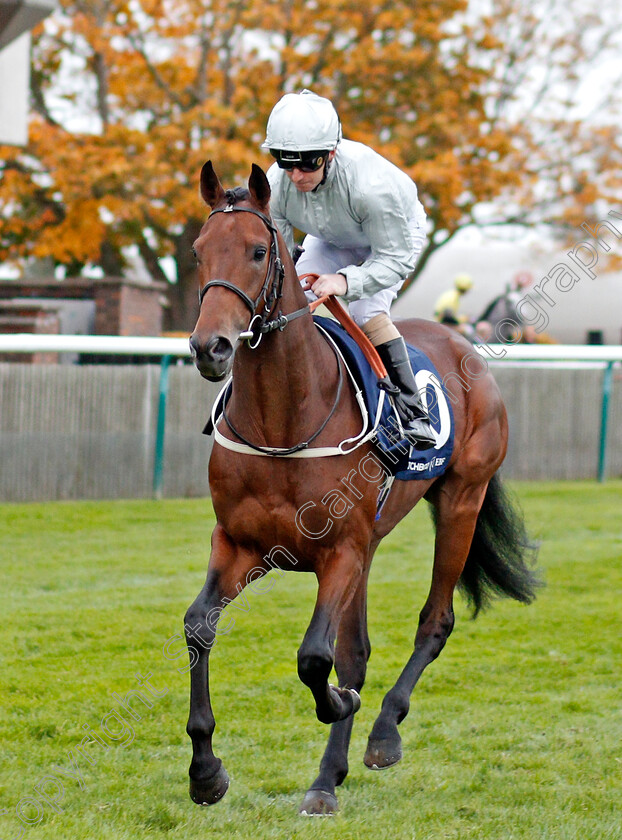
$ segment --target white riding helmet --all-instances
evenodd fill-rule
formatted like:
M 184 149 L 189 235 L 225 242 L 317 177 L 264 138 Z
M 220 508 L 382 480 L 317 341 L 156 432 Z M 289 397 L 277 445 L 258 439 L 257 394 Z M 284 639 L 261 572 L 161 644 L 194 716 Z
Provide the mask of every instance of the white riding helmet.
M 267 135 L 262 147 L 270 150 L 299 152 L 323 150 L 330 151 L 336 148 L 342 136 L 340 121 L 336 111 L 330 100 L 305 89 L 300 94 L 285 94 L 274 107 L 267 122 Z

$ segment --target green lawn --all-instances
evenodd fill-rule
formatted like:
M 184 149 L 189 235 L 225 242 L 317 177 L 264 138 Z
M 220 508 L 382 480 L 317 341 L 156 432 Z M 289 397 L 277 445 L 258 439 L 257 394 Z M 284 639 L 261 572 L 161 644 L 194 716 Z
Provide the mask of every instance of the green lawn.
M 193 805 L 186 794 L 190 743 L 185 733 L 189 675 L 179 639 L 185 610 L 203 583 L 214 516 L 207 500 L 60 503 L 0 506 L 1 623 L 0 634 L 0 839 L 29 838 L 36 840 L 141 840 L 145 838 L 324 838 L 349 840 L 469 838 L 503 840 L 610 840 L 622 837 L 622 652 L 620 610 L 622 594 L 622 482 L 515 484 L 532 533 L 543 542 L 540 558 L 547 584 L 532 607 L 502 600 L 473 623 L 459 600 L 456 628 L 442 656 L 428 669 L 414 695 L 410 715 L 402 725 L 404 761 L 385 772 L 369 772 L 362 763 L 367 736 L 384 695 L 408 657 L 430 574 L 432 528 L 423 505 L 384 542 L 376 558 L 370 588 L 370 632 L 373 650 L 350 752 L 350 773 L 339 793 L 341 812 L 334 819 L 302 819 L 296 812 L 304 792 L 316 773 L 328 730 L 314 718 L 312 696 L 296 677 L 296 651 L 310 618 L 315 592 L 314 577 L 297 573 L 278 577 L 270 593 L 248 593 L 249 612 L 236 611 L 233 631 L 217 643 L 212 655 L 212 688 L 217 725 L 215 745 L 233 781 L 225 800 L 206 810 Z M 159 696 L 150 695 L 151 707 L 133 703 L 140 720 L 120 715 L 122 697 L 139 686 L 134 675 L 146 677 Z M 89 731 L 111 745 L 107 750 L 97 741 L 76 750 Z

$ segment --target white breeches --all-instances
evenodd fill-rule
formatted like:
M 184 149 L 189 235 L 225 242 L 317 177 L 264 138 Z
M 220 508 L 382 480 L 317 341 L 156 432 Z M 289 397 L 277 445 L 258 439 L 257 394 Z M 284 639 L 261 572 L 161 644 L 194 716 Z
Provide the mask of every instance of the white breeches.
M 323 274 L 335 273 L 349 265 L 360 265 L 371 256 L 371 249 L 367 247 L 351 248 L 340 248 L 314 236 L 307 235 L 302 244 L 304 250 L 296 265 L 297 274 L 302 275 L 306 273 Z M 380 314 L 389 314 L 392 305 L 404 281 L 400 281 L 394 285 L 380 290 L 368 296 L 349 303 L 349 313 L 357 325 L 362 327 L 369 320 Z M 425 233 L 414 220 L 413 223 L 414 254 L 417 258 L 423 249 L 426 239 Z M 309 301 L 313 301 L 317 297 L 309 290 L 306 294 Z

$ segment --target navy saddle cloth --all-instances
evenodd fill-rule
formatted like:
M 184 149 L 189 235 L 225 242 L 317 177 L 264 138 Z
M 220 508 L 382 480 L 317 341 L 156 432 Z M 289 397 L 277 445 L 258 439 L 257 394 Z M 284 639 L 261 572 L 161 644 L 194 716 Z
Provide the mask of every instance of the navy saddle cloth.
M 378 421 L 373 439 L 378 448 L 384 465 L 397 479 L 404 480 L 418 479 L 425 480 L 440 476 L 445 470 L 452 454 L 454 442 L 454 420 L 451 405 L 436 369 L 428 357 L 416 347 L 408 345 L 409 356 L 417 384 L 437 437 L 437 444 L 433 448 L 423 451 L 416 450 L 399 434 L 399 426 L 391 400 L 385 398 L 382 412 Z M 376 377 L 362 351 L 356 342 L 337 321 L 314 315 L 315 322 L 326 331 L 338 346 L 346 362 L 363 393 L 372 426 L 376 418 L 381 392 L 378 386 Z

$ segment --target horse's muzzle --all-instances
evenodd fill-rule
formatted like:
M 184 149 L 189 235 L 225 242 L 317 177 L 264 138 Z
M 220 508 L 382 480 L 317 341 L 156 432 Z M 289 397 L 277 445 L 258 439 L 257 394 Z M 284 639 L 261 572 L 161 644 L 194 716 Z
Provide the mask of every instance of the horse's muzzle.
M 198 370 L 202 376 L 210 381 L 219 381 L 227 375 L 233 362 L 234 349 L 230 340 L 223 336 L 214 336 L 203 345 L 194 333 L 189 340 L 191 355 Z

